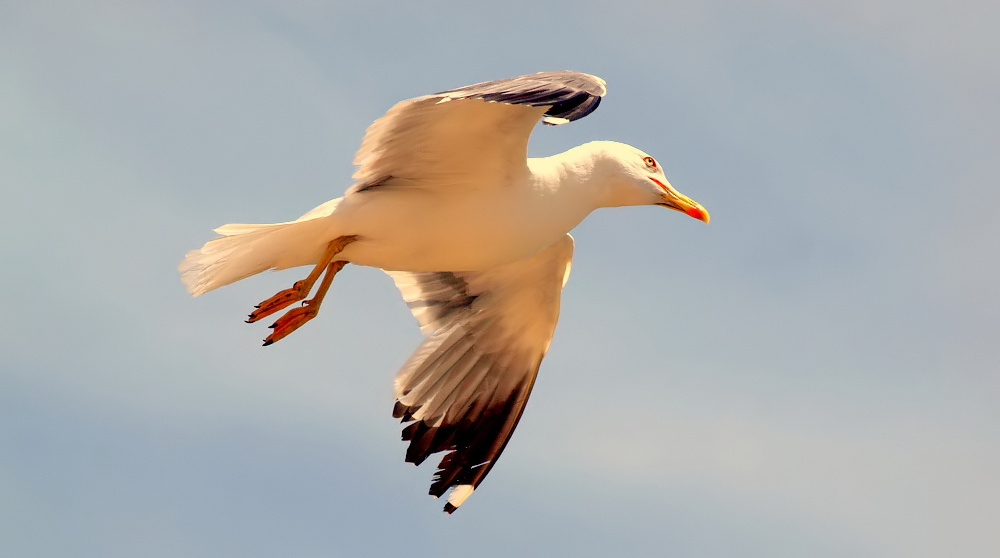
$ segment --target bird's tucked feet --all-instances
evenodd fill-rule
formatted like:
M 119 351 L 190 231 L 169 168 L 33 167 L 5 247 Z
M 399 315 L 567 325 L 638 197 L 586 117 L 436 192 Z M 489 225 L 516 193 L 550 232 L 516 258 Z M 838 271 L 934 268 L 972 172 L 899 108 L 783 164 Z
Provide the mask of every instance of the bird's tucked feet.
M 335 261 L 327 265 L 325 274 L 315 296 L 311 299 L 304 301 L 301 306 L 290 310 L 278 319 L 269 327 L 274 330 L 264 341 L 263 346 L 268 346 L 287 336 L 317 315 L 321 304 L 337 272 L 345 266 L 347 262 L 341 261 Z
M 250 313 L 246 323 L 251 323 L 255 322 L 307 297 L 312 286 L 312 282 L 307 283 L 307 280 L 301 280 L 294 283 L 291 288 L 280 291 L 270 298 L 256 305 L 254 311 Z
M 333 261 L 334 257 L 358 237 L 353 235 L 339 237 L 331 242 L 315 267 L 305 279 L 295 282 L 291 288 L 283 290 L 257 305 L 246 321 L 252 323 L 287 307 L 293 303 L 306 298 L 317 280 L 322 275 L 323 279 L 314 297 L 303 302 L 301 307 L 290 310 L 283 315 L 270 327 L 275 330 L 264 340 L 264 346 L 270 345 L 288 335 L 317 315 L 321 303 L 333 281 L 334 276 L 346 265 L 346 261 Z
M 318 314 L 319 304 L 314 302 L 314 300 L 308 300 L 303 302 L 302 306 L 290 310 L 275 321 L 270 327 L 274 331 L 263 341 L 263 346 L 267 346 L 272 344 L 285 337 Z

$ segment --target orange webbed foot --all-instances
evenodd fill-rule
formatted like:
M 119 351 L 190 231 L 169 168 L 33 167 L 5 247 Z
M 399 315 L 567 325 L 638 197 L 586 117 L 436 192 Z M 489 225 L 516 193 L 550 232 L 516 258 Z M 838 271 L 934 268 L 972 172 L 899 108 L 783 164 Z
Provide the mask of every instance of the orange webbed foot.
M 275 321 L 270 327 L 274 331 L 263 341 L 263 346 L 268 346 L 280 340 L 290 334 L 317 315 L 319 310 L 318 304 L 314 304 L 314 300 L 308 300 L 303 302 L 302 306 L 290 310 Z
M 255 306 L 255 310 L 250 314 L 247 323 L 251 323 L 285 308 L 293 303 L 306 298 L 317 280 L 322 275 L 323 279 L 313 299 L 304 300 L 301 307 L 291 309 L 270 326 L 274 330 L 264 341 L 264 346 L 270 345 L 285 337 L 317 315 L 322 301 L 330 287 L 334 277 L 348 262 L 341 260 L 333 261 L 334 257 L 347 245 L 357 240 L 358 236 L 342 236 L 330 242 L 322 257 L 307 277 L 293 284 L 291 288 L 280 291 L 270 298 Z
M 311 287 L 305 280 L 301 280 L 294 283 L 293 287 L 280 291 L 270 298 L 256 305 L 254 311 L 250 313 L 246 323 L 253 323 L 282 309 L 298 301 L 305 299 L 309 292 L 307 287 Z

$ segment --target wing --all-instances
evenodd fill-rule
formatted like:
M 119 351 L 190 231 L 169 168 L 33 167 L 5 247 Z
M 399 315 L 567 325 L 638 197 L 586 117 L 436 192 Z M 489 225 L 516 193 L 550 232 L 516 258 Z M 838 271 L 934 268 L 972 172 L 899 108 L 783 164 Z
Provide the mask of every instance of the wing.
M 447 450 L 439 465 L 429 493 L 438 498 L 451 488 L 445 511 L 451 514 L 478 487 L 503 451 L 520 418 L 534 382 L 541 361 L 549 346 L 558 316 L 561 290 L 569 274 L 573 249 L 573 238 L 568 235 L 530 258 L 482 272 L 389 272 L 427 337 L 402 368 L 395 379 L 396 399 L 393 416 L 409 423 L 403 430 L 403 440 L 409 442 L 405 460 L 420 465 L 429 455 Z
M 356 182 L 345 195 L 387 184 L 427 187 L 446 185 L 473 185 L 483 187 L 484 179 L 501 185 L 527 173 L 526 163 L 528 138 L 537 121 L 543 118 L 547 124 L 559 124 L 582 118 L 597 108 L 602 96 L 606 94 L 605 82 L 595 76 L 569 71 L 547 72 L 472 85 L 403 101 L 397 104 L 369 127 L 353 162 L 360 167 L 354 174 Z

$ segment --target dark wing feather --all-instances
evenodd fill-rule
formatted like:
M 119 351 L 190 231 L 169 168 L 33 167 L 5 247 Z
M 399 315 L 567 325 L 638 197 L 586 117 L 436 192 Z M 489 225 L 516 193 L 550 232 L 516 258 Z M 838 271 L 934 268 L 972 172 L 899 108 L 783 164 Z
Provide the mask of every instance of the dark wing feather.
M 475 84 L 436 94 L 453 98 L 478 98 L 486 101 L 549 107 L 545 113 L 545 124 L 554 125 L 582 118 L 595 110 L 606 93 L 606 83 L 599 77 L 572 71 L 540 72 L 539 73 L 512 78 Z

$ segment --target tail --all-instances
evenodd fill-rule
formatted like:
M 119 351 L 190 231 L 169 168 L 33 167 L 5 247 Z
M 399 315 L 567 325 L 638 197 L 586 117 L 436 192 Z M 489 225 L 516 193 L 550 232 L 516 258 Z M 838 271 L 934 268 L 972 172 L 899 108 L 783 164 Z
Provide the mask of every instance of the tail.
M 323 217 L 329 216 L 340 202 L 339 198 L 320 205 L 295 221 L 275 224 L 228 224 L 214 230 L 222 237 L 211 240 L 199 249 L 188 252 L 178 267 L 183 283 L 194 297 L 269 269 L 281 269 L 315 263 L 329 239 L 327 234 L 330 224 Z

